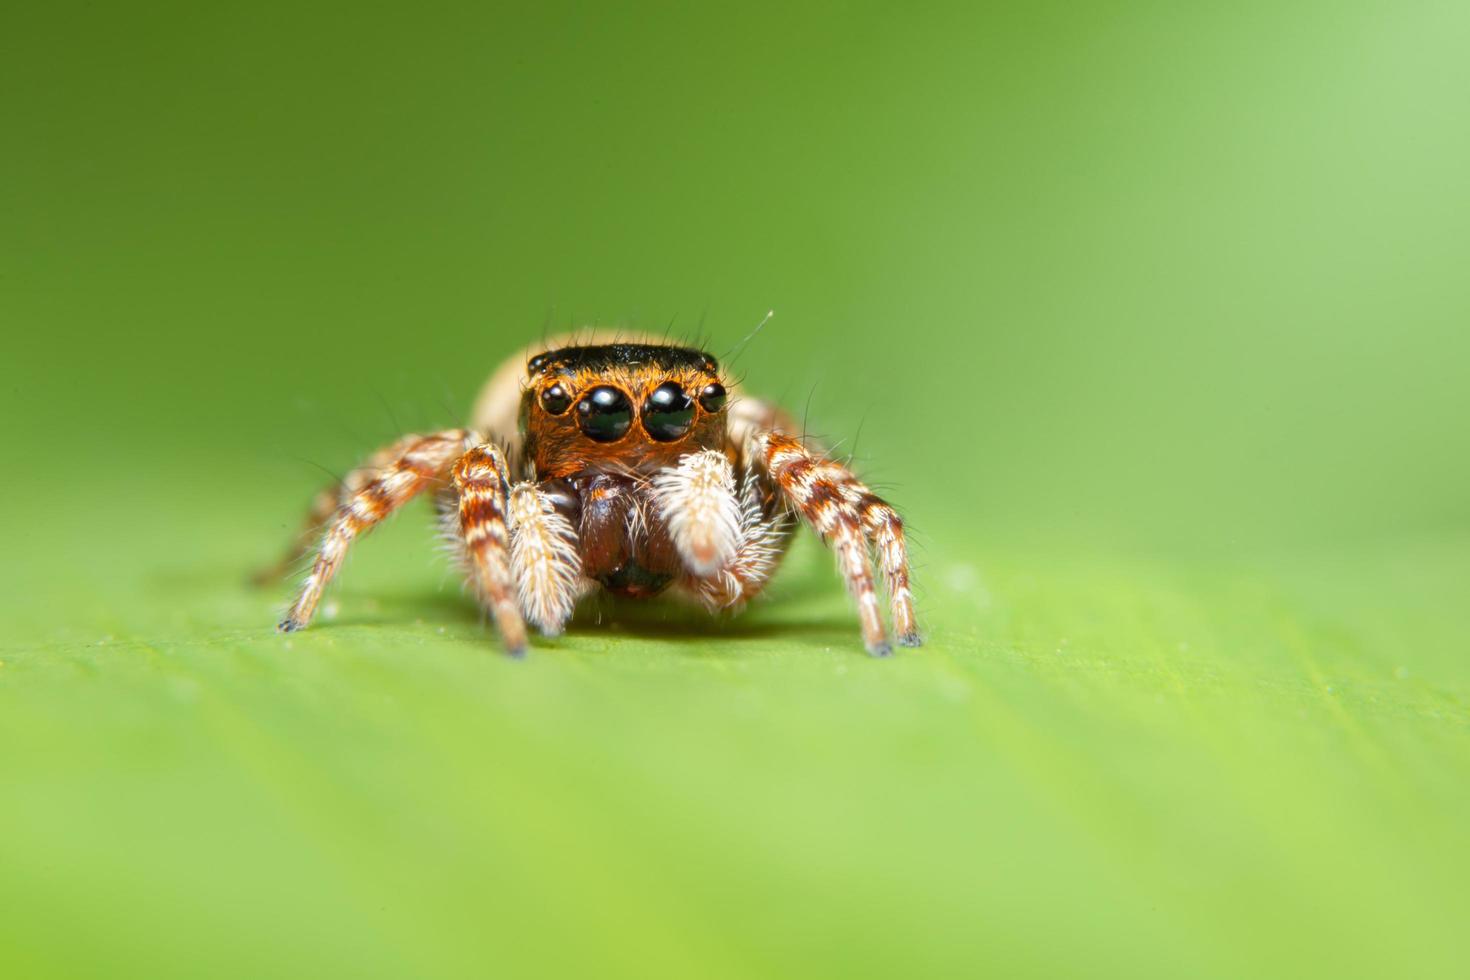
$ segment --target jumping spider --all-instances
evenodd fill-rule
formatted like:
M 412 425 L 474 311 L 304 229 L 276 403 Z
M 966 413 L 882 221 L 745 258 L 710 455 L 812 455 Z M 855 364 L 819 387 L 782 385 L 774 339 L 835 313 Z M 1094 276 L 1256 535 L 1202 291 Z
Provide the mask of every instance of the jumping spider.
M 561 633 L 579 599 L 600 587 L 616 595 L 650 598 L 674 586 L 714 611 L 738 608 L 765 587 L 790 543 L 798 520 L 808 523 L 833 550 L 858 610 L 866 650 L 877 656 L 891 653 L 869 564 L 870 548 L 891 602 L 894 629 L 901 645 L 918 646 L 902 520 L 891 506 L 868 490 L 847 468 L 807 449 L 785 412 L 755 399 L 733 399 L 715 358 L 699 350 L 654 343 L 613 342 L 562 346 L 505 363 L 488 382 L 473 411 L 473 427 L 399 439 L 317 498 L 295 547 L 278 569 L 315 549 L 314 563 L 279 631 L 305 629 L 350 544 L 418 494 L 433 492 L 447 531 L 463 557 L 471 584 L 513 656 L 525 654 L 528 620 L 547 636 Z

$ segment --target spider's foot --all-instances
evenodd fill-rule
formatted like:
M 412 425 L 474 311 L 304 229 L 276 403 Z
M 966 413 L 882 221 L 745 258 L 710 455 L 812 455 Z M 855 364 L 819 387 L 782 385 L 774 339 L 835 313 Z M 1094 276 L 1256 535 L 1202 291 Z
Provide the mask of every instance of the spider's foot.
M 902 634 L 898 637 L 898 642 L 901 646 L 908 647 L 918 647 L 923 645 L 923 637 L 916 631 L 908 633 Z
M 276 630 L 281 633 L 290 633 L 299 631 L 305 628 L 305 625 L 292 618 L 288 617 L 277 624 Z
M 867 651 L 871 657 L 879 658 L 892 656 L 892 646 L 886 639 L 878 642 L 867 645 Z
M 526 659 L 527 653 L 527 646 L 523 644 L 516 646 L 506 646 L 506 653 L 511 659 L 522 660 Z

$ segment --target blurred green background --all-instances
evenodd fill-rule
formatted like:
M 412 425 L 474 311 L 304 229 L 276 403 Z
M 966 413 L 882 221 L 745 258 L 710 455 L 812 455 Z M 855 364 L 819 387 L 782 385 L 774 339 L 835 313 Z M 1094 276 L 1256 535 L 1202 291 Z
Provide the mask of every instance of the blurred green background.
M 0 15 L 0 321 L 7 462 L 0 497 L 0 974 L 18 977 L 861 976 L 1442 976 L 1463 970 L 1470 849 L 1470 466 L 1466 450 L 1470 300 L 1470 10 L 1464 3 L 899 5 L 8 4 Z M 737 364 L 751 390 L 786 400 L 911 518 L 927 647 L 870 662 L 828 559 L 808 541 L 752 614 L 713 625 L 664 610 L 591 609 L 573 632 L 514 664 L 500 657 L 415 509 L 359 548 L 333 595 L 338 613 L 299 637 L 271 632 L 287 591 L 245 588 L 246 573 L 275 554 L 322 480 L 402 431 L 461 424 L 477 384 L 510 351 L 550 329 L 593 323 L 664 329 L 730 350 L 771 307 L 777 315 Z

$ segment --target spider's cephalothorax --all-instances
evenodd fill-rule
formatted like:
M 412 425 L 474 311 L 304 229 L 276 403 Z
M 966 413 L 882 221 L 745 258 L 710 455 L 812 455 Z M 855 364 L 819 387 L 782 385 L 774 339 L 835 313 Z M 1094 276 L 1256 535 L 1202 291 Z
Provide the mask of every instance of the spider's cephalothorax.
M 884 581 L 899 643 L 918 645 L 902 522 L 894 510 L 839 464 L 826 459 L 796 438 L 787 415 L 759 401 L 734 398 L 716 360 L 704 352 L 665 344 L 616 342 L 560 346 L 515 358 L 494 375 L 477 402 L 472 427 L 401 439 L 319 496 L 290 560 L 318 545 L 312 568 L 280 629 L 304 629 L 350 543 L 417 494 L 434 492 L 448 531 L 462 553 L 477 595 L 493 615 L 508 650 L 519 655 L 526 647 L 526 620 L 548 635 L 561 632 L 580 598 L 599 588 L 629 597 L 649 597 L 675 587 L 715 610 L 739 607 L 765 587 L 800 521 L 810 525 L 833 549 L 858 609 L 865 645 L 875 655 L 890 652 L 869 557 Z
M 529 380 L 523 395 L 520 421 L 525 452 L 539 476 L 558 478 L 615 470 L 651 476 L 664 468 L 676 465 L 682 455 L 698 449 L 722 450 L 727 443 L 723 410 L 727 397 L 715 359 L 698 351 L 658 345 L 626 343 L 562 348 L 532 357 L 527 366 Z

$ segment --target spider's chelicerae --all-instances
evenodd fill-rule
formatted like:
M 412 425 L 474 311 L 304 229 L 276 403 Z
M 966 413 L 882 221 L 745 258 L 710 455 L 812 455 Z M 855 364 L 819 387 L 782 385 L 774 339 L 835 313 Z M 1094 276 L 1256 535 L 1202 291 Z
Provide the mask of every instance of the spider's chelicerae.
M 692 595 L 712 610 L 738 609 L 769 582 L 800 521 L 810 525 L 832 549 L 857 607 L 866 650 L 877 656 L 891 652 L 872 569 L 883 579 L 899 644 L 920 644 L 912 603 L 903 524 L 894 509 L 864 486 L 847 468 L 807 449 L 785 412 L 753 398 L 735 398 L 715 359 L 702 351 L 664 344 L 614 342 L 563 346 L 510 360 L 491 378 L 476 404 L 471 428 L 400 438 L 317 498 L 291 559 L 317 549 L 310 571 L 279 630 L 305 629 L 352 543 L 415 496 L 432 492 L 479 600 L 491 612 L 508 652 L 525 653 L 528 621 L 546 635 L 561 633 L 579 599 L 599 588 L 621 596 L 652 597 L 672 587 Z

